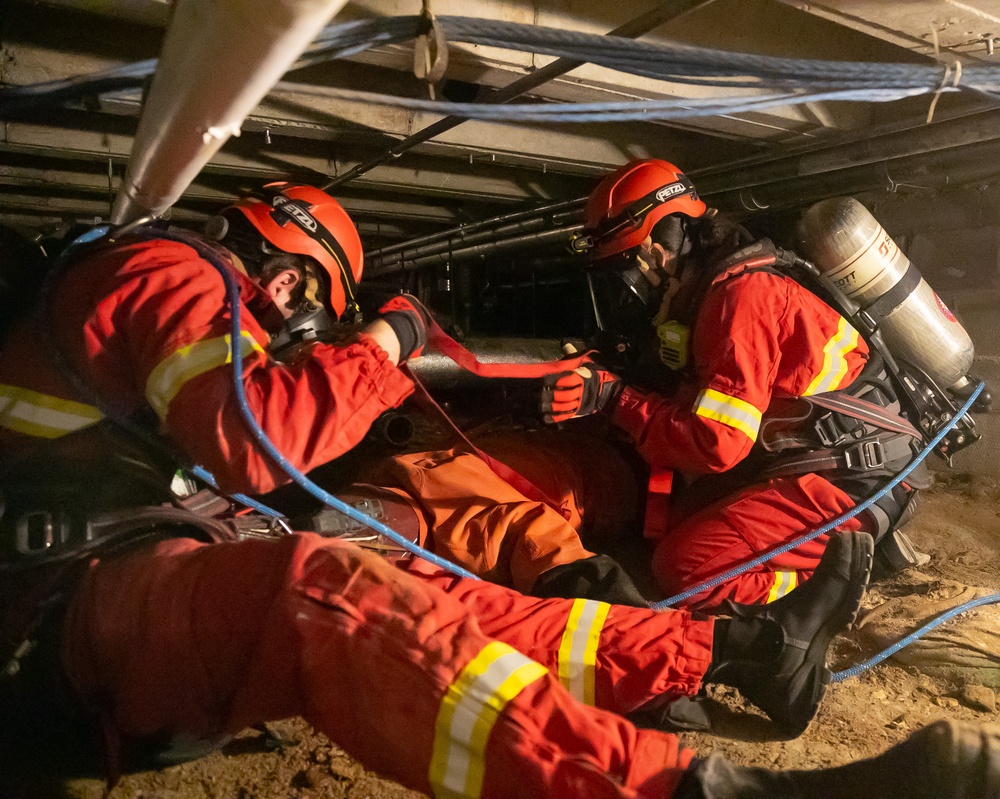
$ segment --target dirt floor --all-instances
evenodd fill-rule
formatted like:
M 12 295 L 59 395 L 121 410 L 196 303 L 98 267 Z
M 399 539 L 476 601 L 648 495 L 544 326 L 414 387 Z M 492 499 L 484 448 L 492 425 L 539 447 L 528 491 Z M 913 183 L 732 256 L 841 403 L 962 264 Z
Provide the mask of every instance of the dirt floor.
M 721 750 L 737 762 L 775 768 L 804 768 L 828 766 L 876 754 L 936 718 L 945 716 L 979 722 L 996 722 L 996 692 L 1000 687 L 1000 606 L 988 605 L 952 620 L 896 657 L 857 676 L 831 685 L 817 719 L 800 739 L 777 740 L 764 717 L 745 707 L 734 690 L 713 690 L 715 733 L 682 736 L 697 751 Z M 937 472 L 935 487 L 922 496 L 922 508 L 908 530 L 913 541 L 932 558 L 927 565 L 872 587 L 857 629 L 835 643 L 834 671 L 862 662 L 917 626 L 920 621 L 973 596 L 1000 592 L 1000 484 L 957 471 Z M 261 730 L 247 731 L 218 752 L 193 763 L 125 777 L 109 794 L 110 799 L 274 799 L 326 797 L 333 799 L 388 799 L 418 795 L 365 771 L 300 720 L 288 720 Z M 36 785 L 29 796 L 99 799 L 105 788 L 97 779 Z

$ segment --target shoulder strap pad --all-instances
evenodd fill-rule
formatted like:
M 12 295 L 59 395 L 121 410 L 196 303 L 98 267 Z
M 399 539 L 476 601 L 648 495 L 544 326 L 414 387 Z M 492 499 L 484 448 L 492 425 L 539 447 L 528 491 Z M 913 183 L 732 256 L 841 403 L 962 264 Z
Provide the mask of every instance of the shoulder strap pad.
M 763 238 L 723 258 L 712 270 L 714 274 L 711 284 L 715 285 L 742 274 L 753 271 L 766 271 L 781 274 L 775 267 L 778 259 L 776 249 L 769 239 Z

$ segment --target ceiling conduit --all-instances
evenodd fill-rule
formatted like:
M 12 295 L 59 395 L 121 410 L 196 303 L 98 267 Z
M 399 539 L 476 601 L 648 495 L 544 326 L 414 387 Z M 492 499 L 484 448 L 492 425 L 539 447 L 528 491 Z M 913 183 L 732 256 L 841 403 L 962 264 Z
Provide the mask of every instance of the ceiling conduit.
M 349 181 L 433 138 L 438 135 L 454 128 L 466 121 L 466 117 L 448 116 L 407 137 L 378 156 L 354 167 L 321 187 L 328 191 Z M 626 38 L 637 38 L 668 22 L 711 4 L 715 0 L 675 0 L 671 2 L 662 2 L 651 10 L 605 35 Z M 503 104 L 580 66 L 583 62 L 565 58 L 560 58 L 496 91 L 481 101 L 488 104 Z

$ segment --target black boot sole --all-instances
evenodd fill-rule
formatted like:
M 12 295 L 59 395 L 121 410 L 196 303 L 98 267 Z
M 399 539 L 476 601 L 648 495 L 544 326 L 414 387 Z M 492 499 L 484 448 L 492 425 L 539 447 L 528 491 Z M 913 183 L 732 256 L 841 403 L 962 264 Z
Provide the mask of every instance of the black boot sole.
M 792 737 L 797 737 L 803 733 L 817 712 L 830 680 L 831 672 L 825 665 L 826 653 L 835 635 L 851 628 L 856 618 L 870 579 L 874 556 L 874 540 L 866 533 L 856 532 L 840 536 L 850 537 L 852 549 L 851 560 L 847 581 L 850 591 L 843 602 L 820 627 L 809 643 L 804 659 L 788 680 L 792 695 L 808 697 L 806 704 L 790 707 L 787 715 L 782 718 L 772 718 L 778 726 L 781 732 Z M 803 686 L 801 691 L 796 691 L 796 686 Z

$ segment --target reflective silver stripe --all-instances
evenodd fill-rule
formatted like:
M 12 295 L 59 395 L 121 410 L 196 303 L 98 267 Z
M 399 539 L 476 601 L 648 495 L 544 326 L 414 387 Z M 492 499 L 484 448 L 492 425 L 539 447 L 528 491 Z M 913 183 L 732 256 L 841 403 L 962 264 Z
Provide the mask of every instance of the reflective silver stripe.
M 848 371 L 848 363 L 845 356 L 857 347 L 860 334 L 841 316 L 838 325 L 838 330 L 824 346 L 824 359 L 820 371 L 801 395 L 808 396 L 837 389 Z
M 105 417 L 100 410 L 90 405 L 63 399 L 11 385 L 0 385 L 0 427 L 39 438 L 55 439 L 97 423 Z
M 793 571 L 775 571 L 773 579 L 773 583 L 766 603 L 770 603 L 785 596 L 797 587 L 797 572 Z
M 438 799 L 479 799 L 485 770 L 484 754 L 490 733 L 501 712 L 523 689 L 547 673 L 545 667 L 521 654 L 505 644 L 495 641 L 488 644 L 459 674 L 442 699 L 435 725 L 435 734 L 429 776 L 433 794 Z
M 560 681 L 576 699 L 590 706 L 595 706 L 596 657 L 601 633 L 610 609 L 610 604 L 591 600 L 575 599 L 571 608 L 558 653 L 558 672 Z
M 752 441 L 756 441 L 761 422 L 761 412 L 751 404 L 738 398 L 727 395 L 712 389 L 703 389 L 696 398 L 693 411 L 696 415 L 713 420 L 743 432 Z
M 231 362 L 230 335 L 202 340 L 181 348 L 166 358 L 152 370 L 146 384 L 146 398 L 161 420 L 166 418 L 170 403 L 188 381 L 213 369 Z M 241 331 L 241 351 L 244 357 L 255 351 L 263 353 L 264 349 L 248 331 Z

